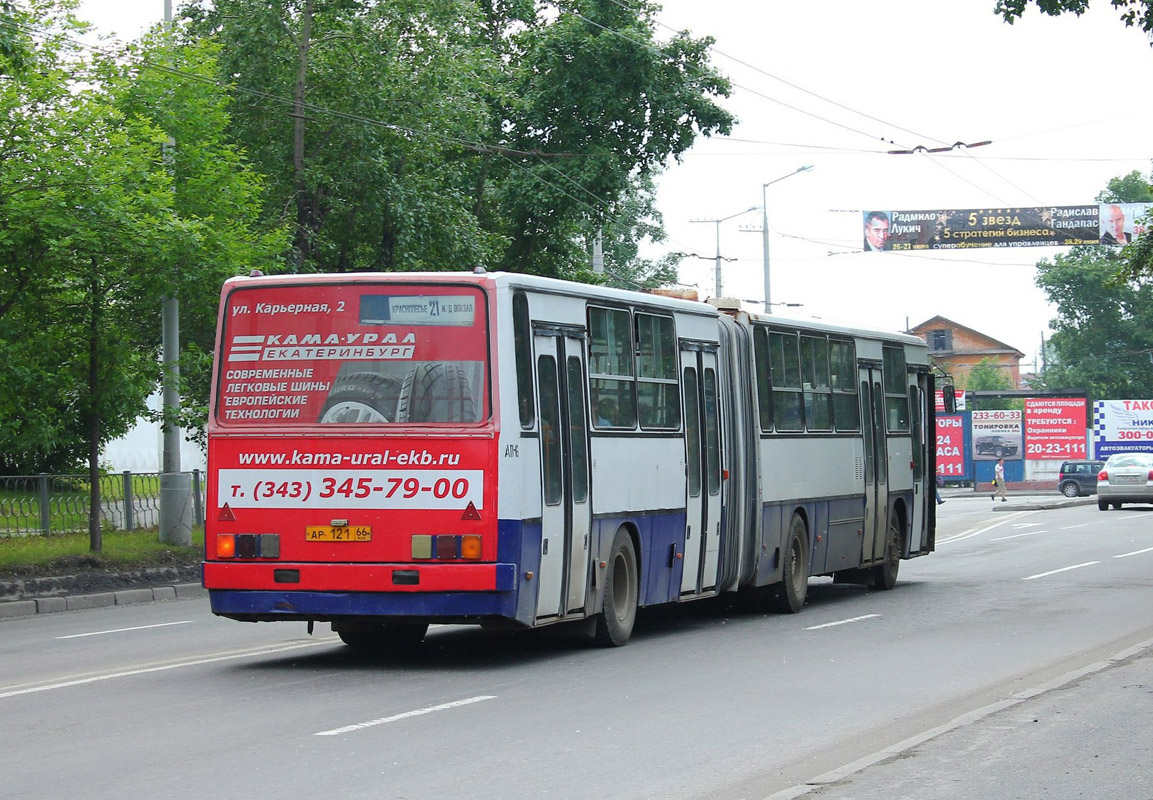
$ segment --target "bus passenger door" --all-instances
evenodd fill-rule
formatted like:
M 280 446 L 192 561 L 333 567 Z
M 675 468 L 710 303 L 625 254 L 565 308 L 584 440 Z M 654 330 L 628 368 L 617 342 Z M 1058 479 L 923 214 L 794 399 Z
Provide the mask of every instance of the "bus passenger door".
M 884 406 L 885 401 L 881 369 L 862 366 L 859 371 L 860 381 L 860 395 L 864 453 L 864 484 L 865 494 L 864 525 L 861 558 L 866 562 L 881 558 L 884 553 L 887 516 L 887 445 Z
M 559 330 L 537 329 L 535 338 L 541 446 L 542 532 L 540 571 L 538 587 L 537 618 L 541 619 L 584 610 L 589 570 L 591 515 L 589 496 L 588 432 L 585 393 L 583 335 L 567 334 Z
M 702 593 L 716 587 L 720 540 L 721 481 L 720 466 L 720 425 L 717 395 L 716 353 L 695 349 L 682 349 L 682 377 L 686 457 L 686 525 L 683 552 L 681 595 Z

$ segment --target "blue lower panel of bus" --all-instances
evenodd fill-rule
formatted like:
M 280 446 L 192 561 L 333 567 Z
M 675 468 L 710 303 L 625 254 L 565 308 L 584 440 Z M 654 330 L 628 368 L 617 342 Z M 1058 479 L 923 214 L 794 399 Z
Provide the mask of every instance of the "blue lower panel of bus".
M 515 614 L 515 595 L 511 592 L 462 592 L 430 593 L 320 592 L 298 591 L 292 592 L 215 590 L 210 592 L 211 609 L 216 614 L 235 617 L 258 618 L 265 620 L 323 618 L 343 616 L 368 617 L 410 617 L 448 619 L 486 618 L 512 618 Z

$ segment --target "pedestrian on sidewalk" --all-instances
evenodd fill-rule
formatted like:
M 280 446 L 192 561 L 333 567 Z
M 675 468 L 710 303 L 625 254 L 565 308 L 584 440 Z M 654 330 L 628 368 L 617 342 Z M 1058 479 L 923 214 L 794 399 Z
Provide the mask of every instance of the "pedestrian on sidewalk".
M 1007 502 L 1007 493 L 1004 468 L 1004 459 L 999 457 L 994 469 L 994 481 L 995 490 L 991 497 L 995 502 L 996 497 L 1000 496 L 1002 502 Z
M 946 501 L 941 497 L 940 488 L 946 484 L 942 475 L 938 474 L 936 477 L 935 494 L 936 503 L 939 505 L 944 503 Z

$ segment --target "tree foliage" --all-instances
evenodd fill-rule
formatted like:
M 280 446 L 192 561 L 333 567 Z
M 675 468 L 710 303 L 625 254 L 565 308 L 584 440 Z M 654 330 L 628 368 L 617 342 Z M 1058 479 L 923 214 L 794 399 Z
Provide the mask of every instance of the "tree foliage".
M 0 465 L 8 472 L 64 471 L 86 462 L 92 488 L 90 529 L 93 550 L 100 550 L 98 459 L 102 444 L 124 433 L 146 409 L 145 400 L 159 382 L 160 298 L 169 293 L 188 296 L 193 329 L 211 330 L 219 281 L 239 268 L 261 264 L 283 247 L 281 238 L 256 227 L 262 184 L 224 137 L 227 99 L 214 82 L 216 67 L 210 45 L 174 49 L 157 36 L 124 53 L 88 58 L 78 46 L 69 3 L 43 3 L 25 69 L 0 82 L 0 188 L 0 340 L 7 357 L 0 365 Z
M 1153 34 L 1153 0 L 1110 0 L 1112 6 L 1119 11 L 1120 18 L 1125 25 L 1138 27 L 1147 33 Z M 1089 0 L 1032 0 L 1040 11 L 1051 16 L 1058 16 L 1065 13 L 1072 13 L 1080 17 L 1089 7 Z M 1030 4 L 1030 0 L 997 0 L 994 11 L 1011 24 L 1021 17 Z
M 1040 381 L 1045 389 L 1084 389 L 1094 398 L 1153 397 L 1153 285 L 1148 278 L 1134 271 L 1133 251 L 1140 246 L 1147 247 L 1153 236 L 1146 234 L 1124 249 L 1095 246 L 1076 247 L 1038 265 L 1036 282 L 1059 311 L 1051 326 L 1055 330 L 1049 345 L 1054 357 L 1046 366 Z M 1153 186 L 1137 172 L 1109 180 L 1107 189 L 1098 196 L 1098 202 L 1153 202 Z
M 276 204 L 293 210 L 296 226 L 291 268 L 308 271 L 455 269 L 472 265 L 577 278 L 588 275 L 588 242 L 599 228 L 636 234 L 644 227 L 635 200 L 652 187 L 644 182 L 669 158 L 679 156 L 698 135 L 729 130 L 733 119 L 714 102 L 730 88 L 707 64 L 707 41 L 682 34 L 663 44 L 653 38 L 655 6 L 635 0 L 575 0 L 557 7 L 528 0 L 405 0 L 384 4 L 358 0 L 197 0 L 185 10 L 187 37 L 209 37 L 222 44 L 222 74 L 234 83 L 238 105 L 233 131 L 269 178 Z M 652 265 L 631 261 L 628 266 L 652 273 Z

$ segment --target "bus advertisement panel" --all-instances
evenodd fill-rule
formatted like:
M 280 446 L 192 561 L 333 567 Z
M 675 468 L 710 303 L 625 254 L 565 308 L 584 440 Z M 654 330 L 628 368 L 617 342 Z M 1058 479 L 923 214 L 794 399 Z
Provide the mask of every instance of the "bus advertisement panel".
M 1093 435 L 1094 459 L 1105 460 L 1110 455 L 1121 452 L 1153 452 L 1153 400 L 1134 399 L 1101 401 L 1094 402 Z
M 1085 398 L 1025 398 L 1025 459 L 1030 460 L 1061 459 L 1086 459 L 1086 435 L 1087 421 L 1086 402 Z

